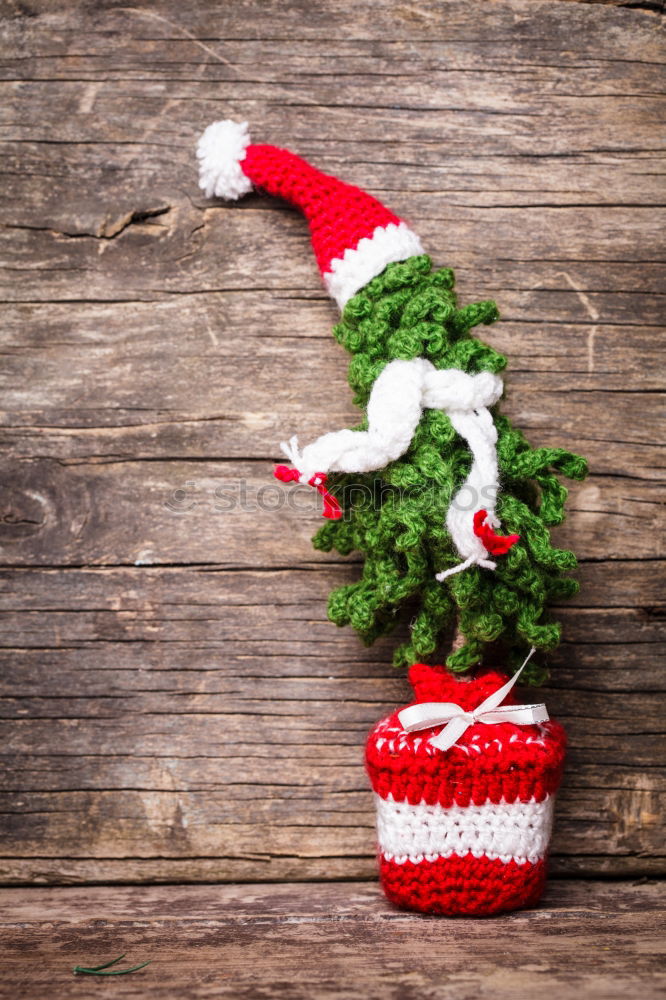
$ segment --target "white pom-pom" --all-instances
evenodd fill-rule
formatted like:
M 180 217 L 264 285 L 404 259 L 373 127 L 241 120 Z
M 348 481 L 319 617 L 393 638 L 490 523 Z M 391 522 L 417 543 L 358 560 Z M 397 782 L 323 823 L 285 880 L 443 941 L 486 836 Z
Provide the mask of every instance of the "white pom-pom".
M 208 126 L 197 143 L 197 156 L 200 162 L 199 171 L 200 176 L 199 185 L 208 197 L 216 196 L 230 200 L 236 200 L 252 190 L 252 184 L 243 172 L 240 164 L 245 158 L 250 139 L 247 122 L 239 123 L 229 120 L 215 122 Z

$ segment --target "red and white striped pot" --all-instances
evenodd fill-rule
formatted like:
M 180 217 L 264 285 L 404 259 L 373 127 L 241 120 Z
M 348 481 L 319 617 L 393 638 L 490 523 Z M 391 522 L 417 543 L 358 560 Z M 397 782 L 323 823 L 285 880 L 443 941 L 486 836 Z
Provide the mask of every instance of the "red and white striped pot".
M 414 910 L 443 914 L 488 915 L 535 904 L 543 892 L 552 823 L 553 800 L 562 775 L 566 738 L 562 726 L 553 720 L 537 725 L 472 723 L 449 750 L 443 751 L 429 743 L 442 726 L 408 733 L 399 722 L 399 710 L 379 722 L 367 738 L 366 763 L 376 802 L 380 877 L 387 898 L 395 904 Z M 489 671 L 469 681 L 457 679 L 442 668 L 415 664 L 408 674 L 416 695 L 415 703 L 450 702 L 470 713 L 507 682 L 507 676 Z M 517 704 L 512 691 L 504 700 L 506 705 Z

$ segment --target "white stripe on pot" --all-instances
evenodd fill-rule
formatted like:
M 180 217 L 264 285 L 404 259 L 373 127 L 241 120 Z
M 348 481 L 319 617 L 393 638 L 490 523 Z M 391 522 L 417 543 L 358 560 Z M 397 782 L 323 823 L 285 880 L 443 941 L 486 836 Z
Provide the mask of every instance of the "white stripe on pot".
M 506 863 L 510 861 L 535 863 L 546 855 L 552 829 L 553 797 L 548 797 L 542 802 L 520 802 L 495 804 L 489 801 L 482 805 L 444 807 L 422 803 L 414 806 L 375 795 L 377 811 L 377 833 L 380 850 L 386 859 L 400 864 L 408 860 L 416 863 L 454 855 L 463 856 L 469 853 L 478 858 L 498 859 Z

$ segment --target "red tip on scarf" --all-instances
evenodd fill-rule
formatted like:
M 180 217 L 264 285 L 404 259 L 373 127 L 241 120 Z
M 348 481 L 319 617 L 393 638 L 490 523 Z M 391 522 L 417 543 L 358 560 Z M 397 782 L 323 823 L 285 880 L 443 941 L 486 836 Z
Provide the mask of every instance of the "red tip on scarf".
M 501 536 L 496 534 L 489 525 L 485 524 L 488 514 L 486 510 L 482 509 L 474 513 L 473 522 L 473 527 L 474 533 L 481 541 L 487 550 L 492 555 L 502 555 L 507 553 L 511 547 L 519 541 L 521 535 L 515 534 L 505 536 Z
M 275 478 L 285 483 L 298 482 L 300 475 L 299 471 L 295 469 L 292 469 L 284 465 L 277 465 L 274 471 Z
M 323 501 L 323 509 L 322 513 L 325 518 L 336 520 L 342 518 L 342 510 L 340 505 L 336 498 L 329 492 L 325 485 L 327 478 L 326 474 L 322 473 L 317 473 L 308 481 L 308 485 L 313 486 L 322 497 Z M 274 471 L 274 476 L 279 480 L 284 483 L 298 482 L 300 478 L 300 473 L 297 469 L 293 469 L 283 465 L 277 465 Z
M 309 485 L 314 487 L 322 497 L 324 506 L 322 513 L 325 518 L 336 520 L 342 518 L 342 510 L 338 501 L 327 489 L 325 485 L 327 478 L 326 474 L 322 473 L 316 473 L 309 481 Z

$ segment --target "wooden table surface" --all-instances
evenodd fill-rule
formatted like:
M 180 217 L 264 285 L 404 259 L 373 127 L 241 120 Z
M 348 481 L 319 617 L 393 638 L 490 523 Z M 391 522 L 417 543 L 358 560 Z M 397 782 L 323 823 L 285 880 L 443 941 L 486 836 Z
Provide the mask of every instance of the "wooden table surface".
M 624 1000 L 628 997 L 655 1000 L 662 997 L 665 983 L 663 922 L 665 914 L 659 885 L 647 883 L 567 881 L 552 881 L 542 906 L 496 919 L 442 919 L 403 913 L 389 906 L 374 883 L 364 882 L 229 886 L 110 887 L 4 890 L 5 918 L 0 921 L 4 945 L 0 996 L 17 1000 L 51 997 L 78 1000 L 110 996 L 129 1000 L 207 1000 L 214 997 L 349 1000 L 533 1000 L 538 994 L 564 1000 Z M 74 965 L 105 962 L 127 951 L 123 965 L 151 960 L 151 965 L 135 974 L 106 981 L 72 974 Z
M 64 936 L 48 946 L 65 962 L 114 950 L 114 934 L 96 931 L 95 908 L 113 907 L 143 928 L 132 907 L 150 899 L 171 915 L 175 899 L 225 903 L 241 921 L 247 900 L 265 900 L 275 925 L 305 899 L 291 934 L 294 948 L 315 933 L 341 977 L 356 934 L 388 975 L 394 961 L 384 928 L 410 946 L 400 960 L 401 992 L 380 978 L 368 996 L 479 996 L 463 951 L 467 935 L 490 942 L 483 967 L 512 965 L 503 934 L 533 934 L 527 978 L 499 979 L 497 996 L 531 996 L 531 976 L 583 946 L 586 927 L 616 931 L 635 966 L 618 971 L 618 954 L 594 953 L 617 985 L 607 994 L 590 979 L 589 996 L 625 995 L 625 974 L 647 970 L 648 951 L 622 929 L 652 923 L 653 888 L 586 881 L 663 876 L 665 846 L 659 827 L 664 732 L 663 389 L 663 46 L 658 3 L 619 5 L 544 0 L 356 2 L 164 0 L 144 5 L 6 0 L 0 6 L 3 142 L 0 199 L 3 478 L 0 511 L 2 701 L 1 879 L 8 911 L 34 906 L 16 940 L 26 957 L 43 937 L 42 900 Z M 454 266 L 462 302 L 494 297 L 504 319 L 483 335 L 509 357 L 506 411 L 535 445 L 562 445 L 587 455 L 592 475 L 571 489 L 568 520 L 555 537 L 580 555 L 581 594 L 556 612 L 565 629 L 543 700 L 569 730 L 571 749 L 553 845 L 551 907 L 489 923 L 426 924 L 455 950 L 452 985 L 428 993 L 423 920 L 388 913 L 376 895 L 372 803 L 362 766 L 363 736 L 379 717 L 409 697 L 405 678 L 389 666 L 394 639 L 365 650 L 352 633 L 326 622 L 326 596 L 332 587 L 357 578 L 360 563 L 312 551 L 319 514 L 290 509 L 271 475 L 280 440 L 298 431 L 303 440 L 356 422 L 343 353 L 330 334 L 337 312 L 321 287 L 303 219 L 279 202 L 256 194 L 231 207 L 201 197 L 193 148 L 205 124 L 225 116 L 249 120 L 255 140 L 288 145 L 320 166 L 368 189 L 409 220 L 438 265 Z M 251 983 L 235 951 L 228 980 L 216 993 L 203 942 L 189 985 L 173 996 L 231 995 L 230 982 Z M 319 922 L 311 899 L 360 902 L 351 923 Z M 150 883 L 283 882 L 283 887 L 161 889 Z M 318 993 L 335 997 L 351 985 L 320 973 Z M 95 883 L 144 885 L 134 889 L 34 889 Z M 545 960 L 538 944 L 547 926 L 558 946 Z M 129 978 L 118 995 L 152 997 Z M 89 982 L 67 994 L 92 996 Z M 353 962 L 348 975 L 370 975 Z

